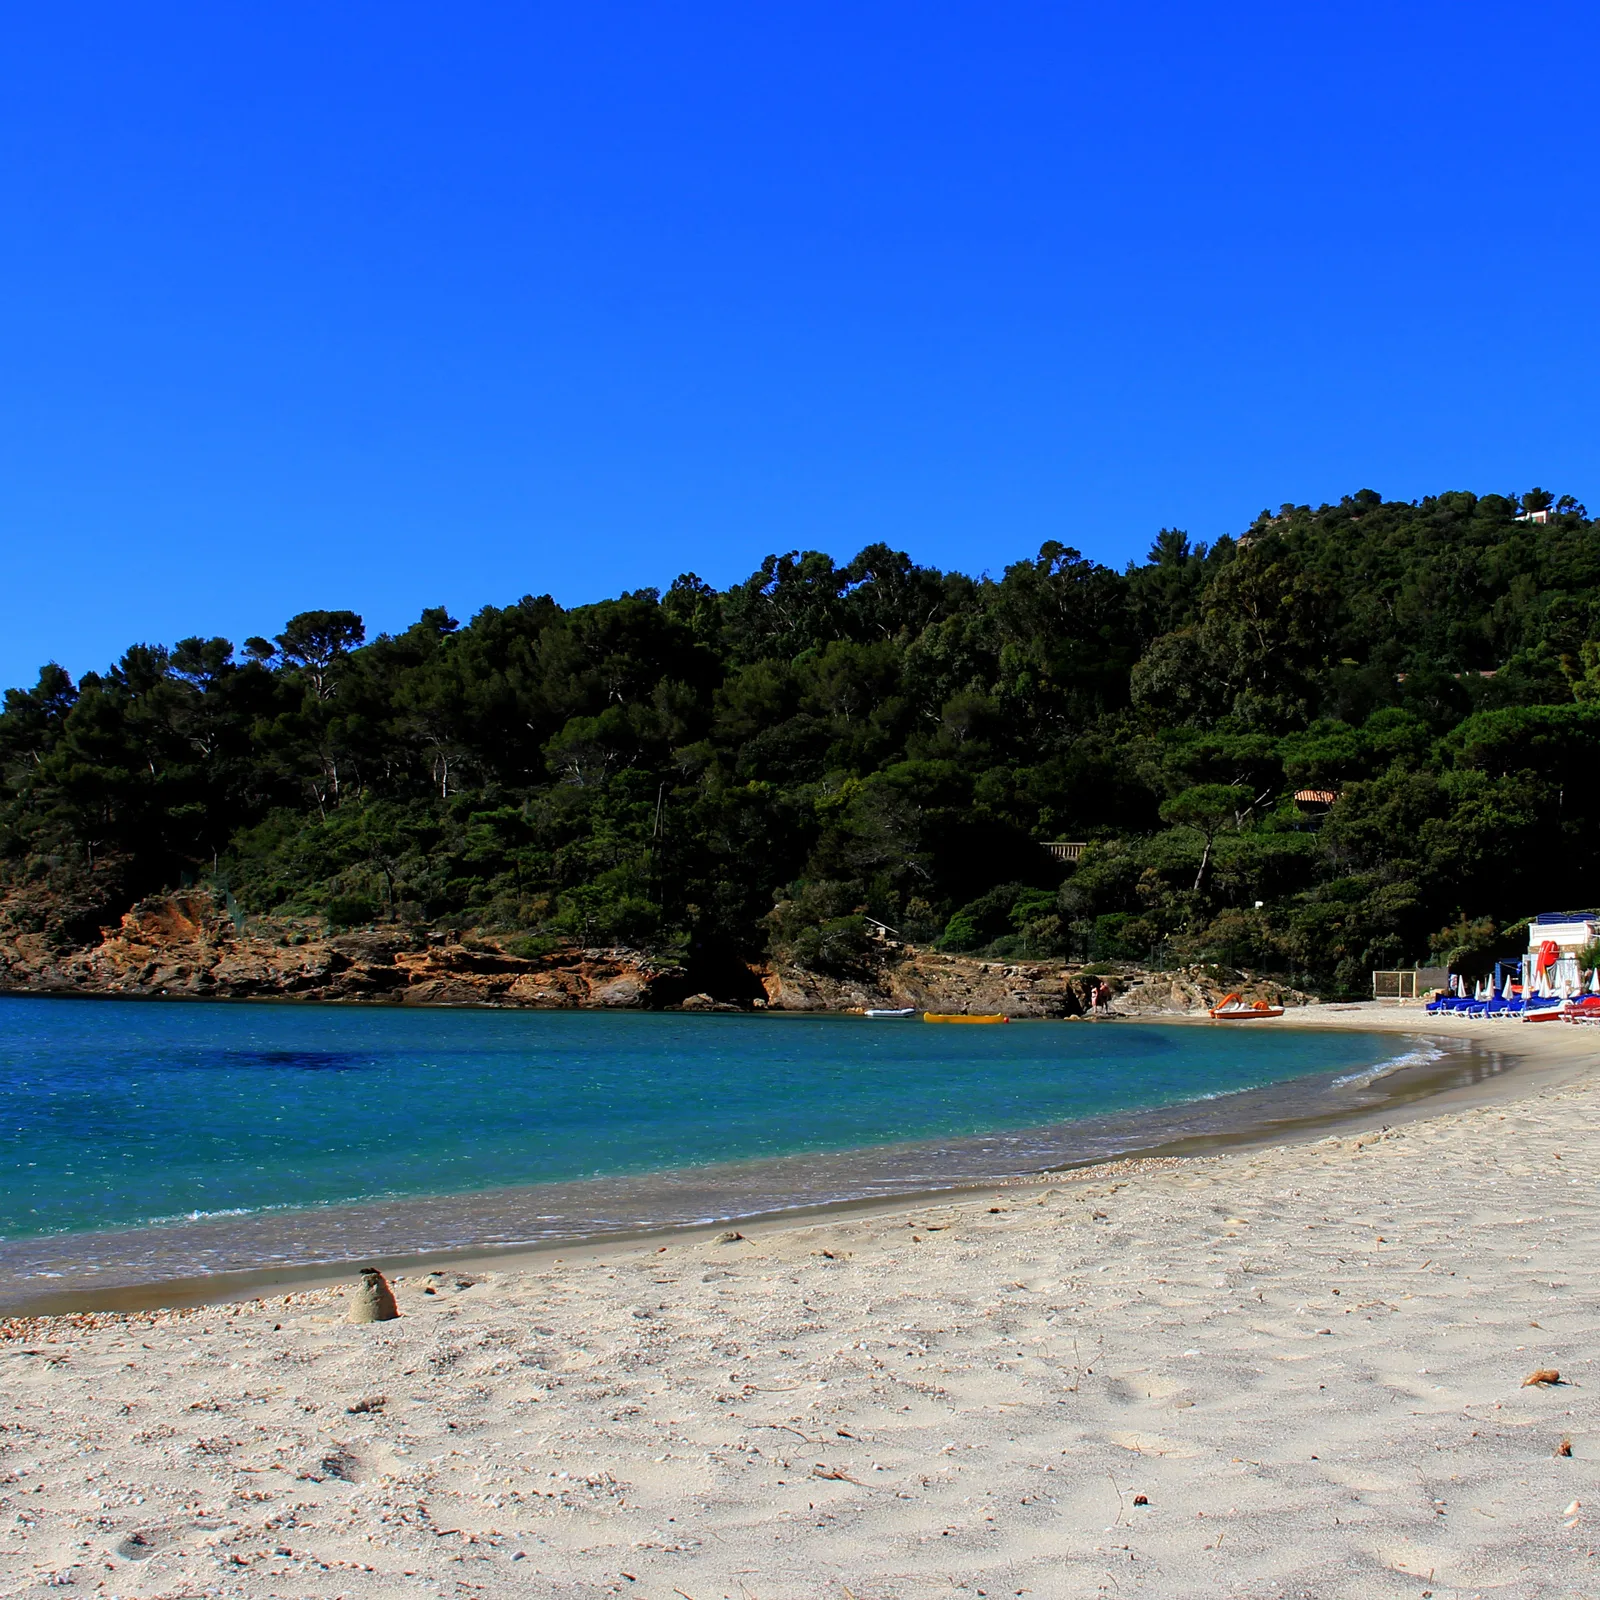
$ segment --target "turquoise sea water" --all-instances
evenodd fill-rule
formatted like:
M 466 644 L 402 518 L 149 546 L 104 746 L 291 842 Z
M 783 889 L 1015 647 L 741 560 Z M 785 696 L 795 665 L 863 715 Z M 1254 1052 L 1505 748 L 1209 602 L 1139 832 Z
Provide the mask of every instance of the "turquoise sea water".
M 914 1148 L 918 1182 L 941 1182 L 941 1152 L 995 1150 L 980 1176 L 1039 1159 L 1007 1135 L 1328 1074 L 1360 1075 L 1408 1048 L 1393 1036 L 1148 1025 L 1025 1024 L 970 1028 L 848 1018 L 318 1008 L 275 1005 L 54 1001 L 0 997 L 0 1235 L 7 1240 L 368 1202 L 520 1191 L 565 1195 L 576 1184 L 693 1169 L 827 1152 Z

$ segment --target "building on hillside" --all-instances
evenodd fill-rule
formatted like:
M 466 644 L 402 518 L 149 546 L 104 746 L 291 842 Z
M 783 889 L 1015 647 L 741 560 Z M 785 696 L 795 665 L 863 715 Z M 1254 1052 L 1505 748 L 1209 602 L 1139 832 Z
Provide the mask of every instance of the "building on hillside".
M 1060 862 L 1067 863 L 1077 862 L 1086 846 L 1085 842 L 1077 841 L 1054 841 L 1045 843 L 1043 847 L 1053 858 Z
M 1302 821 L 1299 826 L 1314 830 L 1320 828 L 1334 805 L 1341 797 L 1341 791 L 1323 788 L 1301 788 L 1294 792 L 1293 798 L 1296 809 Z
M 1528 971 L 1535 976 L 1542 976 L 1554 988 L 1564 983 L 1575 993 L 1581 981 L 1579 954 L 1600 939 L 1600 911 L 1586 910 L 1542 913 L 1531 919 L 1528 925 Z

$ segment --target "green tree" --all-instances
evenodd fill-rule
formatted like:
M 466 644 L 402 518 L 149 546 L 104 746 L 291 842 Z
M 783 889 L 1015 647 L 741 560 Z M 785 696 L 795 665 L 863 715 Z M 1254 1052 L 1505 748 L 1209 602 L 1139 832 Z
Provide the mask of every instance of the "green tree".
M 288 667 L 302 674 L 319 700 L 330 699 L 335 691 L 335 667 L 364 641 L 365 630 L 362 618 L 352 611 L 313 611 L 299 614 L 290 620 L 276 640 L 282 659 Z
M 1217 838 L 1227 828 L 1238 828 L 1252 804 L 1249 791 L 1238 785 L 1205 784 L 1192 787 L 1160 805 L 1160 815 L 1169 825 L 1190 830 L 1199 835 L 1203 842 L 1202 854 L 1191 892 L 1198 893 L 1203 883 Z

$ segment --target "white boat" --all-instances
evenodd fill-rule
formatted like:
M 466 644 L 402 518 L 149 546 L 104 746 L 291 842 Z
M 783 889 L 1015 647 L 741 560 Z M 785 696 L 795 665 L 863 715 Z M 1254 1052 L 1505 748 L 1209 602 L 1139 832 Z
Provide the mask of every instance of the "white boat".
M 914 1008 L 894 1009 L 870 1008 L 865 1010 L 865 1017 L 873 1019 L 902 1019 L 914 1017 L 919 1014 Z

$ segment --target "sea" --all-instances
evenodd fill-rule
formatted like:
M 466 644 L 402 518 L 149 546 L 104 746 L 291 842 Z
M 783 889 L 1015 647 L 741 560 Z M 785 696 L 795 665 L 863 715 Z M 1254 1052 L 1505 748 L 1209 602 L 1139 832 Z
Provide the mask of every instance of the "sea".
M 343 1263 L 596 1240 L 977 1186 L 1135 1152 L 1205 1149 L 1230 1140 L 1309 1128 L 1496 1073 L 1505 1063 L 1474 1044 L 1258 1023 L 1032 1022 L 966 1027 L 829 1015 L 710 1015 L 48 999 L 0 996 L 0 1310 L 105 1302 L 110 1290 Z

